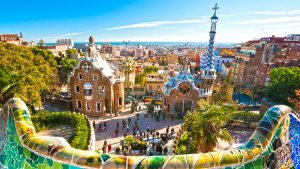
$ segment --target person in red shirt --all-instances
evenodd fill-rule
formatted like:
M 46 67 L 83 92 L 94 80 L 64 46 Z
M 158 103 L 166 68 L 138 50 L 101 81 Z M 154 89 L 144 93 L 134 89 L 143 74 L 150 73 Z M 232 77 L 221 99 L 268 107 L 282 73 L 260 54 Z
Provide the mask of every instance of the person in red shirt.
M 112 147 L 110 143 L 108 146 L 108 153 L 110 153 L 112 149 Z

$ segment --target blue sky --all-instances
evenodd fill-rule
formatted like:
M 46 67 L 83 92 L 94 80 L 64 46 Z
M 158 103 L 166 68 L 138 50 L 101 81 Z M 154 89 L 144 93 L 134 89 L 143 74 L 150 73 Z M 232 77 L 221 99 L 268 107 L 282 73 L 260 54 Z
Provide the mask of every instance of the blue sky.
M 210 22 L 209 17 L 213 14 L 212 7 L 216 2 L 220 8 L 217 13 L 219 20 L 217 27 L 216 42 L 241 42 L 264 36 L 270 36 L 273 34 L 280 36 L 287 35 L 293 33 L 300 33 L 300 1 L 296 0 L 197 0 L 94 0 L 84 1 L 74 0 L 70 1 L 64 0 L 39 1 L 35 0 L 24 1 L 18 0 L 5 0 L 0 3 L 0 34 L 9 33 L 17 33 L 22 32 L 25 40 L 30 40 L 37 41 L 42 38 L 49 42 L 54 42 L 58 38 L 70 38 L 76 41 L 87 41 L 90 35 L 94 36 L 95 40 L 100 42 L 105 41 L 121 41 L 125 40 L 136 41 L 172 41 L 195 42 L 205 42 L 209 39 L 208 34 L 210 27 Z

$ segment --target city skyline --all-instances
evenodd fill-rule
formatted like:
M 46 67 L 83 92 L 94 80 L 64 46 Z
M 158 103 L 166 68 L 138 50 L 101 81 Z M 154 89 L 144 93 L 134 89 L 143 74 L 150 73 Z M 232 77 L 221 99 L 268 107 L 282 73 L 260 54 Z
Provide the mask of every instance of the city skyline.
M 224 0 L 208 1 L 203 2 L 194 0 L 188 1 L 178 0 L 172 1 L 168 0 L 160 1 L 138 1 L 134 0 L 112 1 L 90 1 L 87 3 L 79 3 L 79 1 L 63 2 L 55 0 L 48 4 L 41 4 L 36 1 L 32 1 L 25 4 L 20 1 L 8 2 L 1 2 L 5 6 L 17 6 L 19 9 L 5 8 L 1 10 L 0 29 L 0 33 L 17 33 L 22 32 L 26 40 L 38 41 L 39 39 L 43 39 L 47 42 L 54 42 L 59 38 L 70 38 L 77 42 L 82 42 L 86 40 L 88 36 L 93 35 L 98 42 L 109 41 L 119 41 L 128 40 L 132 41 L 189 42 L 204 42 L 208 41 L 208 30 L 210 26 L 210 17 L 213 12 L 211 9 L 216 2 L 220 8 L 218 12 L 219 18 L 216 42 L 242 42 L 270 35 L 283 36 L 290 34 L 297 33 L 297 28 L 300 24 L 300 11 L 296 7 L 300 5 L 300 2 L 292 1 L 266 1 L 262 2 L 258 1 L 240 1 L 234 0 L 229 2 Z

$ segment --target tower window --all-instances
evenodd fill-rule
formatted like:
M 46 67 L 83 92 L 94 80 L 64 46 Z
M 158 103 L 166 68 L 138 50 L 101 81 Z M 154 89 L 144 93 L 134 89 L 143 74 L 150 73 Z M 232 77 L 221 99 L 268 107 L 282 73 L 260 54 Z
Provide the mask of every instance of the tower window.
M 122 105 L 122 100 L 123 100 L 121 96 L 119 99 L 119 105 Z
M 93 80 L 98 80 L 98 74 L 94 73 L 96 74 L 93 74 Z
M 77 109 L 80 110 L 81 110 L 82 106 L 81 105 L 81 101 L 79 100 L 77 100 Z
M 78 79 L 81 80 L 83 79 L 81 72 L 79 75 L 78 73 Z
M 101 86 L 99 88 L 99 94 L 104 94 L 105 92 L 105 87 Z
M 91 66 L 87 63 L 86 64 L 86 61 L 82 67 L 85 71 L 86 72 L 90 71 L 88 70 L 91 69 Z
M 91 107 L 90 102 L 86 102 L 86 110 L 89 111 L 91 110 Z
M 75 87 L 75 92 L 78 93 L 80 92 L 80 88 L 77 84 Z
M 101 110 L 101 104 L 102 103 L 98 102 L 96 104 L 96 112 L 100 112 Z

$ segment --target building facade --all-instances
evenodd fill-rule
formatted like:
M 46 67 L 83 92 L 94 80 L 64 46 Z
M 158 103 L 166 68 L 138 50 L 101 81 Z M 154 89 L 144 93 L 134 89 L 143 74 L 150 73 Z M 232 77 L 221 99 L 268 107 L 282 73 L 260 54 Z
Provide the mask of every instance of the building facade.
M 201 99 L 205 99 L 209 102 L 211 99 L 213 88 L 214 82 L 216 78 L 216 71 L 214 67 L 214 56 L 213 52 L 214 40 L 216 32 L 216 25 L 218 18 L 216 15 L 216 10 L 218 9 L 217 5 L 213 8 L 214 14 L 211 18 L 211 26 L 209 43 L 208 48 L 208 53 L 206 54 L 204 62 L 205 62 L 201 68 L 201 72 L 198 74 L 191 74 L 190 69 L 188 58 L 182 61 L 183 64 L 178 75 L 169 79 L 169 81 L 165 83 L 162 90 L 163 104 L 163 109 L 168 115 L 175 114 L 183 115 L 190 111 L 192 111 L 200 106 L 196 103 Z
M 146 80 L 145 84 L 146 94 L 161 94 L 163 85 L 165 81 L 165 78 L 163 74 L 147 74 L 146 76 Z
M 70 79 L 70 91 L 72 98 L 72 105 L 74 111 L 78 111 L 84 114 L 91 116 L 103 116 L 107 113 L 122 111 L 124 110 L 124 77 L 122 73 L 117 68 L 100 57 L 96 48 L 92 37 L 90 37 L 89 44 L 87 48 L 87 55 L 81 59 L 78 66 L 74 68 L 73 73 Z
M 23 41 L 23 37 L 21 32 L 20 35 L 20 36 L 16 34 L 0 34 L 0 42 L 4 42 L 11 43 L 17 45 L 22 45 Z

